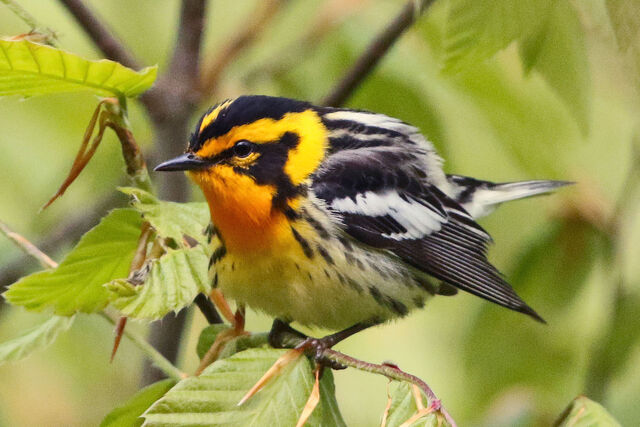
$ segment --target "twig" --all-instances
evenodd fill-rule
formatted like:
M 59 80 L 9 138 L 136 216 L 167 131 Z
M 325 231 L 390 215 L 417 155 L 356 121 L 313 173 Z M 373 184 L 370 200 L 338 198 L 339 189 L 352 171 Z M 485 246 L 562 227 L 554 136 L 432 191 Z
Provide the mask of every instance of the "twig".
M 128 338 L 161 370 L 169 377 L 178 380 L 185 379 L 188 375 L 180 370 L 175 366 L 140 335 L 128 329 L 124 330 L 124 335 Z M 100 312 L 99 315 L 115 326 L 117 321 L 104 312 Z
M 322 8 L 317 13 L 313 23 L 308 27 L 302 36 L 294 40 L 269 58 L 266 62 L 259 64 L 242 78 L 249 83 L 265 77 L 277 77 L 293 69 L 316 51 L 322 39 L 329 33 L 363 8 L 371 0 L 330 0 L 323 3 Z
M 58 264 L 47 255 L 39 249 L 28 240 L 19 234 L 11 230 L 4 222 L 0 221 L 0 231 L 8 238 L 28 255 L 34 258 L 45 268 L 56 268 Z
M 216 88 L 222 74 L 229 64 L 233 62 L 242 52 L 256 40 L 271 20 L 273 19 L 284 4 L 286 0 L 265 0 L 260 2 L 253 15 L 247 21 L 240 32 L 236 33 L 231 39 L 203 68 L 200 86 L 200 92 L 205 97 L 211 97 Z
M 336 107 L 343 105 L 358 86 L 369 74 L 398 39 L 410 26 L 435 0 L 410 0 L 405 5 L 402 10 L 396 17 L 371 43 L 329 95 L 325 97 L 321 104 Z
M 112 31 L 80 0 L 59 0 L 62 5 L 69 11 L 95 44 L 105 55 L 108 58 L 119 62 L 126 66 L 136 69 L 141 68 L 139 63 L 127 49 L 113 35 Z
M 13 0 L 0 0 L 19 18 L 29 26 L 32 32 L 37 33 L 44 37 L 45 42 L 53 46 L 57 46 L 57 37 L 55 32 L 49 28 L 41 25 L 27 10 Z
M 417 386 L 425 393 L 429 400 L 430 406 L 442 413 L 445 418 L 452 426 L 456 425 L 452 418 L 440 403 L 440 401 L 428 385 L 421 379 L 411 374 L 407 373 L 392 365 L 384 364 L 376 364 L 360 360 L 331 349 L 326 349 L 322 355 L 328 359 L 343 365 L 367 372 L 382 375 L 390 379 L 401 381 L 408 382 Z

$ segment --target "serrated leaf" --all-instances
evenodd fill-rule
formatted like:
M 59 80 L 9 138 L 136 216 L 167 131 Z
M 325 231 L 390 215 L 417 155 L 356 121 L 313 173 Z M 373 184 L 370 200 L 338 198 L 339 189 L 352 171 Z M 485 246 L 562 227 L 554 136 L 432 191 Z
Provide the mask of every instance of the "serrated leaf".
M 65 258 L 56 269 L 39 272 L 25 277 L 13 284 L 3 295 L 10 304 L 23 306 L 30 310 L 39 311 L 52 307 L 56 315 L 69 316 L 77 312 L 95 312 L 104 308 L 111 297 L 103 285 L 117 278 L 127 277 L 130 264 L 136 248 L 142 221 L 138 212 L 132 209 L 116 209 L 103 218 L 99 224 L 84 235 L 78 244 Z
M 551 0 L 494 0 L 489 2 L 473 0 L 451 0 L 444 30 L 444 51 L 443 66 L 445 72 L 457 72 L 492 57 L 495 53 L 524 36 L 535 32 L 545 23 L 550 6 L 555 2 Z
M 590 82 L 589 67 L 583 32 L 577 13 L 568 1 L 557 1 L 551 9 L 546 23 L 538 32 L 527 36 L 522 40 L 520 52 L 526 70 L 534 69 L 545 79 L 567 106 L 584 133 L 588 132 L 590 101 Z
M 155 402 L 167 393 L 177 382 L 172 379 L 166 379 L 150 385 L 140 390 L 130 399 L 125 404 L 114 409 L 101 422 L 100 427 L 123 427 L 121 426 L 134 427 L 141 426 L 144 421 L 141 417 L 144 412 Z
M 13 95 L 30 96 L 63 92 L 90 91 L 101 96 L 119 96 L 136 97 L 151 87 L 157 76 L 157 66 L 149 67 L 137 72 L 118 63 L 110 60 L 93 61 L 53 47 L 34 43 L 27 40 L 14 41 L 0 40 L 0 96 Z
M 236 405 L 244 395 L 268 369 L 286 350 L 266 349 L 252 349 L 235 354 L 229 358 L 217 361 L 209 367 L 198 377 L 191 377 L 181 381 L 143 415 L 145 421 L 144 426 L 254 426 L 290 427 L 296 424 L 313 386 L 314 378 L 309 360 L 305 357 L 301 357 L 287 365 L 283 371 L 247 402 L 241 406 Z M 344 422 L 338 410 L 331 371 L 326 370 L 320 382 L 320 402 L 306 424 L 308 426 L 345 426 Z
M 411 384 L 404 382 L 393 381 L 390 385 L 391 389 L 391 404 L 388 415 L 386 427 L 398 427 L 415 415 L 418 411 Z M 437 412 L 432 412 L 414 421 L 410 426 L 415 427 L 419 426 L 428 427 L 446 427 L 451 425 L 445 419 L 443 415 Z M 424 407 L 429 407 L 425 397 L 421 394 Z
M 160 236 L 172 238 L 179 245 L 185 247 L 183 240 L 184 235 L 190 236 L 201 243 L 206 243 L 206 238 L 203 232 L 210 222 L 210 216 L 208 207 L 206 203 L 179 203 L 162 201 L 158 199 L 152 194 L 140 189 L 129 187 L 119 189 L 124 193 L 134 197 L 133 205 L 155 229 Z
M 226 324 L 213 324 L 209 325 L 202 330 L 199 337 L 196 349 L 197 355 L 201 360 L 210 348 L 214 342 L 219 333 L 232 328 Z
M 65 331 L 72 325 L 74 317 L 66 317 L 54 316 L 45 322 L 26 331 L 19 336 L 8 341 L 0 343 L 0 364 L 10 361 L 16 361 L 24 358 L 34 352 L 45 348 L 52 344 L 60 333 Z
M 554 424 L 555 427 L 621 427 L 620 423 L 613 418 L 604 407 L 584 396 L 579 396 L 573 400 L 560 417 Z
M 134 284 L 125 279 L 114 280 L 106 285 L 110 295 L 111 304 L 115 307 L 124 315 L 135 318 L 158 319 L 172 311 L 176 312 L 193 302 L 194 298 L 201 292 L 208 292 L 210 288 L 207 271 L 208 259 L 202 246 L 198 246 L 189 249 L 171 250 L 160 258 L 154 260 L 147 266 L 142 268 L 150 268 L 142 284 Z

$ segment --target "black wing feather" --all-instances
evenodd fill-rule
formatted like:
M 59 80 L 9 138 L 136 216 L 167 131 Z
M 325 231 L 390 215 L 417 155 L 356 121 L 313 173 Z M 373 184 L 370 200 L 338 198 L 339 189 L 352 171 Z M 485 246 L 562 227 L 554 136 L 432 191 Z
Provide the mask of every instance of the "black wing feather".
M 418 203 L 445 218 L 438 231 L 425 230 L 425 235 L 419 238 L 390 239 L 389 234 L 406 232 L 406 228 L 394 218 L 395 207 L 389 205 L 388 214 L 373 216 L 357 212 L 346 212 L 334 209 L 334 213 L 340 217 L 346 232 L 354 238 L 370 246 L 391 251 L 412 266 L 458 288 L 500 305 L 529 315 L 537 320 L 545 321 L 519 297 L 494 266 L 489 263 L 486 254 L 491 238 L 466 212 L 460 205 L 426 180 L 424 176 L 412 176 L 406 172 L 414 169 L 406 164 L 417 160 L 406 153 L 391 152 L 387 153 L 377 148 L 339 152 L 329 157 L 313 178 L 312 187 L 317 197 L 323 199 L 330 208 L 334 200 L 349 197 L 355 202 L 357 195 L 372 192 L 380 195 L 393 190 L 404 200 L 411 203 Z M 389 153 L 389 162 L 382 159 Z M 404 162 L 398 164 L 399 156 Z

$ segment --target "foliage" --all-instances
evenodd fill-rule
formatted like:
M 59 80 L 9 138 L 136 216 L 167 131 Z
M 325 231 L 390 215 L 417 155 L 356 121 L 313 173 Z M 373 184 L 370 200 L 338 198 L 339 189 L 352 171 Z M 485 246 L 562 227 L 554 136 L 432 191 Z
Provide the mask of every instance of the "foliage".
M 68 329 L 73 323 L 73 317 L 67 317 L 53 316 L 43 323 L 29 330 L 24 332 L 19 336 L 13 339 L 0 344 L 0 364 L 11 361 L 16 361 L 22 359 L 35 351 L 48 347 L 57 337 L 62 332 Z
M 556 427 L 588 427 L 592 426 L 607 427 L 620 427 L 621 425 L 599 404 L 591 400 L 584 396 L 580 396 L 573 400 L 560 417 L 555 424 Z
M 110 298 L 104 284 L 119 278 L 127 277 L 129 268 L 140 233 L 141 219 L 138 213 L 131 209 L 115 209 L 95 227 L 84 235 L 78 244 L 65 258 L 56 269 L 39 272 L 25 277 L 14 284 L 3 294 L 8 302 L 35 311 L 40 311 L 51 307 L 57 315 L 70 316 L 78 312 L 94 312 L 102 310 L 108 303 Z
M 166 379 L 148 386 L 142 389 L 137 393 L 123 405 L 116 408 L 106 416 L 99 427 L 141 426 L 144 421 L 141 417 L 144 412 L 155 402 L 163 397 L 176 383 L 173 379 Z
M 268 425 L 285 427 L 295 425 L 311 391 L 314 380 L 310 362 L 307 358 L 302 357 L 289 364 L 282 372 L 254 397 L 242 406 L 238 406 L 238 402 L 263 374 L 285 351 L 273 349 L 251 349 L 237 353 L 226 359 L 219 360 L 205 370 L 200 376 L 188 378 L 180 382 L 163 397 L 150 407 L 144 414 L 145 426 L 175 426 L 204 425 L 253 426 Z M 320 392 L 321 400 L 308 422 L 307 426 L 344 426 L 334 395 L 333 375 L 327 370 L 320 381 Z
M 58 49 L 24 40 L 16 41 L 0 40 L 0 50 L 3 54 L 0 58 L 0 96 L 15 95 L 30 96 L 64 92 L 89 91 L 102 96 L 135 97 L 147 90 L 154 82 L 157 72 L 157 67 L 150 67 L 137 72 L 111 60 L 90 61 L 74 54 Z
M 497 235 L 497 260 L 512 265 L 509 281 L 550 323 L 546 328 L 487 305 L 461 305 L 446 313 L 434 302 L 427 322 L 418 317 L 410 331 L 429 329 L 405 354 L 398 349 L 389 356 L 407 358 L 415 369 L 435 378 L 462 421 L 492 425 L 506 412 L 503 399 L 533 424 L 553 420 L 563 405 L 585 387 L 590 397 L 616 407 L 614 413 L 632 420 L 637 413 L 610 397 L 620 390 L 619 382 L 638 392 L 631 373 L 637 357 L 638 274 L 624 265 L 623 252 L 633 245 L 635 204 L 623 209 L 614 200 L 634 199 L 627 182 L 621 186 L 638 109 L 625 80 L 640 82 L 640 27 L 635 0 L 576 2 L 565 0 L 437 0 L 375 73 L 359 90 L 351 106 L 392 114 L 419 126 L 460 174 L 481 171 L 488 179 L 519 176 L 576 179 L 575 198 L 553 196 L 564 208 L 551 219 L 541 199 L 488 220 L 488 229 Z M 2 295 L 12 305 L 55 314 L 47 321 L 0 345 L 0 362 L 18 360 L 53 343 L 73 323 L 77 312 L 95 313 L 106 309 L 136 319 L 155 320 L 191 306 L 196 295 L 211 291 L 207 277 L 208 249 L 203 231 L 210 221 L 206 203 L 175 203 L 161 200 L 149 190 L 121 188 L 133 207 L 113 210 L 81 238 L 56 269 L 34 273 L 18 280 Z M 185 425 L 218 423 L 228 425 L 295 425 L 306 403 L 314 381 L 311 361 L 301 356 L 244 405 L 235 406 L 242 396 L 283 352 L 267 348 L 264 332 L 232 337 L 222 347 L 217 360 L 199 376 L 156 382 L 108 414 L 101 425 Z M 213 98 L 239 90 L 315 99 L 340 77 L 371 37 L 369 29 L 389 18 L 384 11 L 398 5 L 376 0 L 375 7 L 361 7 L 353 18 L 342 2 L 324 2 L 320 12 L 312 2 L 291 2 L 263 37 L 243 36 L 220 50 L 222 59 L 201 62 L 219 67 L 220 76 Z M 175 112 L 174 105 L 194 106 L 194 98 L 208 103 L 211 93 L 180 95 L 188 66 L 170 70 L 182 81 L 157 85 L 172 97 L 150 121 L 125 105 L 124 98 L 141 96 L 156 80 L 157 67 L 134 71 L 116 61 L 94 60 L 27 40 L 0 40 L 0 96 L 17 95 L 24 97 L 78 91 L 119 98 L 120 120 L 113 128 L 119 136 L 152 126 L 157 136 L 175 135 L 158 125 L 165 122 L 182 132 L 193 110 Z M 39 116 L 29 110 L 14 140 L 29 142 L 4 145 L 6 175 L 26 177 L 4 194 L 32 195 L 37 185 L 50 180 L 48 156 L 63 156 L 77 107 L 54 98 Z M 409 383 L 392 382 L 385 425 L 447 425 L 439 411 L 415 418 L 420 409 Z M 558 421 L 558 425 L 619 425 L 603 407 L 585 397 L 577 397 Z M 343 393 L 345 417 L 375 422 L 384 411 L 373 390 L 351 387 L 357 392 Z M 326 371 L 320 382 L 320 402 L 307 425 L 345 425 L 336 400 L 332 372 Z M 241 14 L 240 4 L 215 4 L 228 16 L 212 29 L 218 41 L 227 38 L 225 32 L 242 28 L 259 33 Z M 201 360 L 222 332 L 233 332 L 232 325 L 209 325 L 201 330 L 196 352 Z M 150 19 L 140 20 L 137 51 L 160 52 L 158 41 L 142 30 L 158 16 L 146 11 Z M 180 372 L 136 334 L 134 340 L 145 354 L 180 378 Z M 602 64 L 623 60 L 631 73 L 615 70 L 604 85 Z M 30 232 L 37 233 L 63 216 L 52 212 L 53 220 L 40 217 Z M 101 331 L 84 345 L 91 349 L 110 336 Z M 95 171 L 86 193 L 98 194 L 93 187 L 106 181 Z M 123 23 L 141 6 L 131 6 L 120 12 Z M 20 205 L 2 200 L 4 206 L 15 206 L 17 220 L 26 216 Z M 102 382 L 78 364 L 94 388 Z M 615 37 L 619 54 L 605 43 L 608 36 Z M 152 154 L 159 159 L 168 149 L 155 145 Z M 3 127 L 7 129 L 15 112 L 6 111 Z M 372 341 L 367 349 L 381 349 L 380 340 Z M 109 157 L 102 166 L 111 168 L 116 157 Z M 60 130 L 66 137 L 43 138 Z M 101 190 L 111 191 L 116 182 L 107 182 Z M 222 72 L 237 55 L 237 64 Z M 119 400 L 132 390 L 119 390 Z M 266 2 L 283 8 L 286 2 Z M 150 232 L 140 246 L 148 223 Z M 150 95 L 141 105 L 154 103 Z M 137 364 L 127 375 L 137 375 Z M 252 55 L 238 55 L 246 48 Z
M 177 250 L 167 249 L 167 253 L 160 258 L 152 260 L 143 267 L 143 271 L 133 280 L 117 279 L 107 284 L 107 288 L 111 296 L 111 304 L 115 307 L 124 315 L 131 317 L 158 320 L 171 311 L 177 311 L 190 304 L 200 292 L 207 292 L 210 288 L 207 272 L 208 258 L 200 245 L 193 248 Z

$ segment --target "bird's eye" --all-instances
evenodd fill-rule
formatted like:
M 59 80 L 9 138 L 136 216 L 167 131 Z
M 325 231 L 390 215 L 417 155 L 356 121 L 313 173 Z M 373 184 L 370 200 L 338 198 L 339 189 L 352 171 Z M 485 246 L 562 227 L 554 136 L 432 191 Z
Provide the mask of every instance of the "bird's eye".
M 248 156 L 253 152 L 254 146 L 251 142 L 244 140 L 242 140 L 237 142 L 234 146 L 234 153 L 236 157 L 240 158 L 244 158 Z

